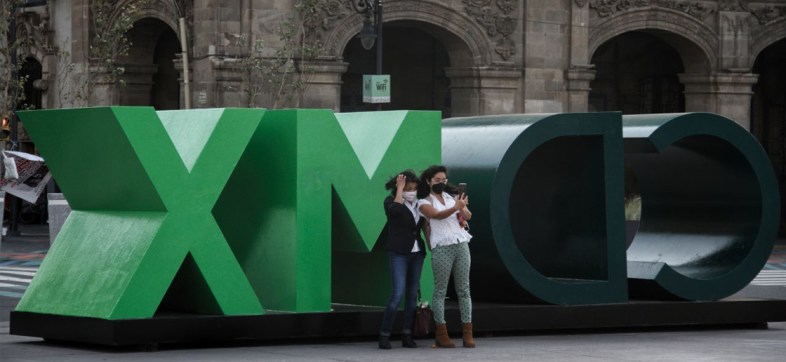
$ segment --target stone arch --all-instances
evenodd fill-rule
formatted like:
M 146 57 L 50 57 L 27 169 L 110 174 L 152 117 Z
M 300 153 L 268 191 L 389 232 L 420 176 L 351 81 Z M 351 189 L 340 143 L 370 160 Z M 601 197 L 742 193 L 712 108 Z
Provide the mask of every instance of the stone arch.
M 449 7 L 436 3 L 421 1 L 406 0 L 393 2 L 384 6 L 384 22 L 407 21 L 418 26 L 439 40 L 446 48 L 450 57 L 452 67 L 466 67 L 481 66 L 491 64 L 492 56 L 491 50 L 488 45 L 488 41 L 482 29 L 468 17 Z M 341 59 L 344 49 L 350 41 L 362 28 L 362 15 L 353 13 L 343 19 L 327 37 L 328 41 L 325 48 L 328 56 Z
M 710 28 L 697 19 L 683 13 L 667 9 L 650 9 L 645 9 L 628 11 L 611 17 L 607 20 L 592 25 L 590 30 L 588 50 L 590 59 L 601 45 L 621 34 L 632 31 L 659 31 L 651 33 L 676 49 L 683 61 L 686 73 L 708 73 L 715 68 L 717 63 L 716 50 L 718 46 L 717 36 Z
M 786 39 L 786 18 L 781 18 L 781 19 L 770 24 L 764 26 L 759 29 L 753 37 L 750 48 L 750 56 L 748 66 L 749 68 L 753 68 L 756 60 L 763 51 L 769 46 L 783 39 Z
M 37 38 L 38 37 L 31 37 L 31 41 L 28 44 L 18 56 L 18 59 L 34 59 L 41 67 L 42 74 L 40 79 L 34 82 L 33 86 L 42 92 L 42 108 L 48 108 L 54 105 L 50 103 L 49 91 L 52 73 L 56 63 L 56 54 L 44 48 Z
M 173 63 L 176 54 L 181 52 L 180 45 L 176 31 L 165 21 L 161 20 L 159 16 L 145 16 L 135 22 L 134 26 L 126 35 L 131 45 L 126 55 L 119 59 L 118 64 L 124 68 L 122 78 L 126 85 L 123 92 L 118 93 L 118 104 L 125 105 L 151 105 L 159 109 L 178 109 L 179 90 L 178 79 L 181 75 Z M 162 96 L 162 89 L 167 90 Z
M 153 54 L 143 45 L 156 45 L 149 39 L 157 39 L 160 35 L 168 30 L 178 36 L 177 28 L 172 28 L 167 22 L 162 20 L 158 17 L 151 16 L 149 17 L 145 16 L 135 22 L 135 26 L 126 34 L 132 43 L 132 46 L 124 60 L 145 61 L 152 60 Z M 180 51 L 178 43 L 178 53 Z
M 153 18 L 161 21 L 168 25 L 177 35 L 178 33 L 178 13 L 173 0 L 152 0 L 145 8 L 141 9 L 141 17 L 136 21 L 148 18 Z M 112 17 L 115 21 L 121 14 L 122 9 L 129 3 L 135 2 L 137 0 L 121 0 L 115 7 L 115 11 Z
M 54 59 L 54 55 L 46 51 L 36 44 L 34 44 L 28 48 L 26 53 L 20 54 L 20 59 L 24 59 L 31 58 L 36 60 L 41 65 L 42 69 L 42 80 L 43 82 L 42 87 L 42 91 L 46 92 L 48 85 L 49 78 L 52 70 L 52 66 Z

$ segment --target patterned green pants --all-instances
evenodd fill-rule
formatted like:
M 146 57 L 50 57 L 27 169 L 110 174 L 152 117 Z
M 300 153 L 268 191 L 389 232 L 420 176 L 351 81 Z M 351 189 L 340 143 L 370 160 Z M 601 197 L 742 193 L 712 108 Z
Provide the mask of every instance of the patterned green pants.
M 454 283 L 458 298 L 462 323 L 471 323 L 472 319 L 472 305 L 470 293 L 470 287 L 469 276 L 471 259 L 467 242 L 445 246 L 441 246 L 437 247 L 432 250 L 432 267 L 434 275 L 433 314 L 436 324 L 445 324 L 444 316 L 445 298 L 449 279 L 452 271 Z

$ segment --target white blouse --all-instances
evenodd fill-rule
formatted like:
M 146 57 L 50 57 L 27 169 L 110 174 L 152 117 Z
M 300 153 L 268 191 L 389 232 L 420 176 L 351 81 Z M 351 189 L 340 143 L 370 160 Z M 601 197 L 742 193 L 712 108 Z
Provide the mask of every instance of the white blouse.
M 458 210 L 455 213 L 441 220 L 433 218 L 429 219 L 430 229 L 429 241 L 432 248 L 465 242 L 469 242 L 472 237 L 466 230 L 461 227 L 457 216 Z M 447 193 L 443 192 L 442 197 L 445 202 L 444 205 L 440 202 L 431 194 L 425 198 L 418 201 L 418 210 L 423 204 L 428 204 L 435 208 L 437 212 L 452 208 L 455 204 L 455 199 Z

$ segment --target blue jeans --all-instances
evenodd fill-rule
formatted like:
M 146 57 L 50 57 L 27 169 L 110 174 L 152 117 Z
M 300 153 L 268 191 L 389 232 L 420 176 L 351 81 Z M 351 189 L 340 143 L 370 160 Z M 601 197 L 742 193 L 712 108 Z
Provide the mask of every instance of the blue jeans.
M 417 296 L 420 285 L 420 279 L 424 256 L 423 252 L 404 254 L 400 254 L 393 252 L 389 252 L 390 270 L 392 281 L 392 289 L 390 297 L 387 303 L 380 332 L 381 336 L 390 336 L 392 329 L 392 325 L 396 315 L 401 298 L 405 296 L 405 306 L 403 330 L 403 334 L 411 334 L 417 302 Z

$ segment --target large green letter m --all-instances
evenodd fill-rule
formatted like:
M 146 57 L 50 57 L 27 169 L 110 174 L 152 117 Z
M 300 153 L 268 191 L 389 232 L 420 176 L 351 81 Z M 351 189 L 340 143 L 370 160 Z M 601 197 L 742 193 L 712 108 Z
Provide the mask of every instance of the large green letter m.
M 265 308 L 292 311 L 328 311 L 332 302 L 383 304 L 389 288 L 388 263 L 383 243 L 377 242 L 386 222 L 382 203 L 387 193 L 383 184 L 398 172 L 409 167 L 418 170 L 440 161 L 440 113 L 405 111 L 334 114 L 328 110 L 287 110 L 267 112 L 218 202 L 217 208 L 243 208 L 245 216 L 237 220 L 219 220 L 222 229 Z M 430 276 L 429 269 L 424 269 L 423 276 Z M 230 215 L 219 211 L 216 215 Z

